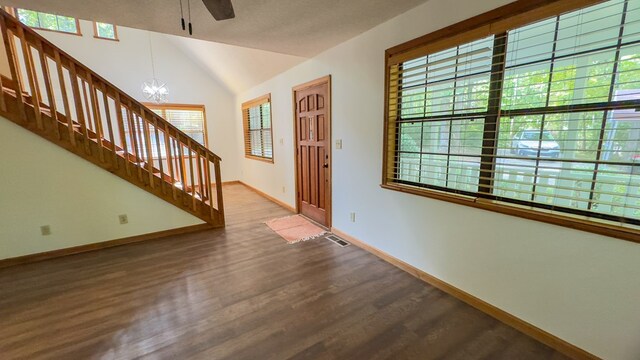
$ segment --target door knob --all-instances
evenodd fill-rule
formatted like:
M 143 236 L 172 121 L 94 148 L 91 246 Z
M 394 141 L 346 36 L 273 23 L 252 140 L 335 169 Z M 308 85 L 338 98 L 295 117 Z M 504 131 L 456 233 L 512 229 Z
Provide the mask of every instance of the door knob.
M 328 168 L 328 163 L 324 163 L 323 166 L 324 168 Z

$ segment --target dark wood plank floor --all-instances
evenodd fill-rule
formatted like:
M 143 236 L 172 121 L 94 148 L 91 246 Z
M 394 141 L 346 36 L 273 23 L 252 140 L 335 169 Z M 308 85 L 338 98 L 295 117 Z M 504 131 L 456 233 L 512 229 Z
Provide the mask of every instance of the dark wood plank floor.
M 341 248 L 322 238 L 289 246 L 261 222 L 290 213 L 240 185 L 230 185 L 225 188 L 228 223 L 227 229 L 209 231 L 109 249 L 0 270 L 0 359 L 133 359 L 287 359 L 563 359 L 562 355 L 354 246 Z

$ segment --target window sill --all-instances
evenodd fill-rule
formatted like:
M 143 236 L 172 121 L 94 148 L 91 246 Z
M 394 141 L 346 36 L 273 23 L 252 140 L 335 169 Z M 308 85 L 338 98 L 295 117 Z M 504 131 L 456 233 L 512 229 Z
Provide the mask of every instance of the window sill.
M 612 237 L 637 243 L 640 243 L 640 229 L 618 225 L 610 222 L 595 220 L 590 218 L 555 212 L 549 210 L 541 209 L 498 201 L 474 197 L 453 194 L 436 190 L 419 188 L 401 184 L 392 183 L 380 184 L 382 188 L 421 196 L 439 200 L 491 211 L 504 214 L 528 219 L 598 234 Z
M 114 39 L 114 38 L 101 37 L 101 36 L 94 35 L 94 37 L 95 39 L 106 40 L 110 41 L 119 42 L 119 39 L 117 38 Z
M 273 165 L 274 161 L 273 158 L 266 158 L 257 156 L 249 155 L 245 155 L 245 158 L 250 159 L 256 160 L 268 163 L 272 163 Z
M 39 31 L 43 31 L 57 33 L 69 35 L 82 36 L 84 35 L 79 31 L 77 32 L 69 32 L 58 30 L 49 29 L 36 27 L 30 27 L 31 29 Z

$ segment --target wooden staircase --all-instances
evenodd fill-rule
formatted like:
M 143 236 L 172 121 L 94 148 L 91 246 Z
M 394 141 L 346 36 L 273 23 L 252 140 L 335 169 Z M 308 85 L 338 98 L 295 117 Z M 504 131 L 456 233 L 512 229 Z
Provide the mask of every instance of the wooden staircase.
M 149 192 L 216 227 L 224 226 L 224 216 L 219 157 L 146 107 L 89 69 L 4 11 L 0 11 L 0 29 L 9 64 L 10 78 L 1 76 L 0 115 L 36 134 Z

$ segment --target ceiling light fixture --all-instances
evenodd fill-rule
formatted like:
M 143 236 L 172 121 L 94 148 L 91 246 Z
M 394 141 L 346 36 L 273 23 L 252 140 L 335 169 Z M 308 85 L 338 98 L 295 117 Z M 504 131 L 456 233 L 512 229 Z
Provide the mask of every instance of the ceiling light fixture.
M 164 103 L 168 100 L 169 91 L 164 82 L 159 81 L 156 77 L 154 61 L 152 46 L 151 41 L 151 36 L 148 32 L 149 40 L 150 55 L 152 70 L 153 79 L 149 82 L 144 82 L 142 86 L 142 90 L 147 99 L 157 104 Z

